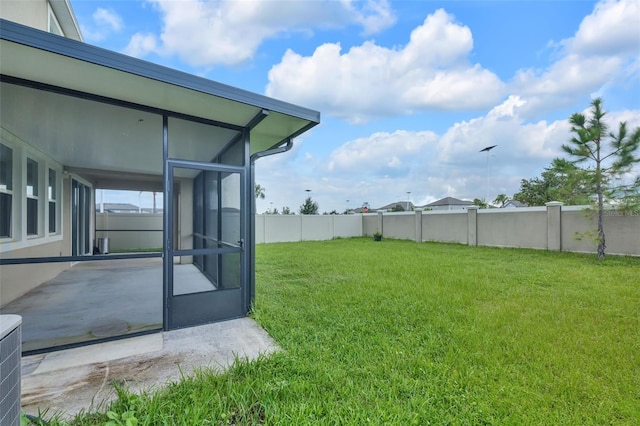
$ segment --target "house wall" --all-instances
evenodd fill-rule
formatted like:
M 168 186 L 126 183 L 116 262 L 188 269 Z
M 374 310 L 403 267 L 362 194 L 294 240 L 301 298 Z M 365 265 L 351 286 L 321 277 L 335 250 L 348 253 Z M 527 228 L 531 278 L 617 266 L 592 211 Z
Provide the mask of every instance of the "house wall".
M 0 308 L 10 302 L 34 289 L 43 283 L 51 279 L 70 266 L 68 262 L 60 263 L 29 264 L 11 265 L 4 265 L 0 266 L 0 276 L 2 284 L 0 287 Z M 68 255 L 68 248 L 63 241 L 58 241 L 50 243 L 2 254 L 3 258 L 42 257 L 52 257 L 62 255 Z
M 2 0 L 0 10 L 0 16 L 4 19 L 8 20 L 45 31 L 49 31 L 48 18 L 49 8 L 47 0 Z
M 58 263 L 27 264 L 13 265 L 0 265 L 0 277 L 2 284 L 0 288 L 0 307 L 10 302 L 36 288 L 43 283 L 51 279 L 71 265 L 68 261 Z M 3 252 L 2 257 L 6 259 L 66 256 L 71 255 L 71 242 L 70 233 L 66 231 L 61 238 L 48 242 L 19 249 Z M 71 222 L 70 207 L 67 202 L 63 209 L 63 223 L 64 229 L 71 230 Z M 63 199 L 70 200 L 70 179 L 66 177 L 63 181 Z
M 71 254 L 71 211 L 70 207 L 71 193 L 71 177 L 64 173 L 61 165 L 17 137 L 2 126 L 0 132 L 0 142 L 12 149 L 13 170 L 11 226 L 12 231 L 11 238 L 0 238 L 0 256 L 5 259 L 67 256 Z M 30 291 L 68 267 L 70 263 L 43 263 L 41 264 L 6 265 L 0 266 L 0 306 L 3 306 L 18 297 Z M 26 165 L 28 157 L 38 162 L 38 210 L 37 214 L 38 228 L 38 235 L 27 235 L 26 227 L 27 215 L 27 174 Z M 49 232 L 49 169 L 55 171 L 55 184 L 56 190 L 55 203 L 56 227 L 55 232 Z
M 76 20 L 75 15 L 68 0 L 1 0 L 0 5 L 0 18 L 18 23 L 27 26 L 77 40 L 82 41 L 82 36 Z

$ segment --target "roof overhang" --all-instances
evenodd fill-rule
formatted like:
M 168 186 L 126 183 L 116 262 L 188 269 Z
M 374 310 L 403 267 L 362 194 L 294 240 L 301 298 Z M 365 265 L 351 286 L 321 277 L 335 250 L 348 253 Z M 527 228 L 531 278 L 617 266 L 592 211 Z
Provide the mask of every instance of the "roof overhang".
M 193 117 L 245 128 L 257 122 L 250 130 L 251 154 L 278 147 L 321 122 L 319 112 L 219 83 L 200 77 L 158 65 L 4 20 L 0 20 L 0 74 L 21 79 L 137 105 L 174 114 Z M 261 120 L 254 120 L 265 111 L 269 113 Z

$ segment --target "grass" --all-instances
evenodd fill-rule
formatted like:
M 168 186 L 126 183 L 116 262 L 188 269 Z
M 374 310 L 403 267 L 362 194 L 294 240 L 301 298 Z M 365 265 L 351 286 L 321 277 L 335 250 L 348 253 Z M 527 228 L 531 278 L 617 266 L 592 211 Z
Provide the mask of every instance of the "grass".
M 125 416 L 139 424 L 220 425 L 267 424 L 291 425 L 314 424 L 397 424 L 401 425 L 454 424 L 604 424 L 639 425 L 640 407 L 640 258 L 610 257 L 598 263 L 593 255 L 413 242 L 385 239 L 381 242 L 360 238 L 334 241 L 260 245 L 257 249 L 257 298 L 254 317 L 281 346 L 282 352 L 253 362 L 239 361 L 223 376 L 204 371 L 152 394 L 134 395 L 119 388 L 119 399 L 101 413 L 79 415 L 72 424 L 126 424 Z

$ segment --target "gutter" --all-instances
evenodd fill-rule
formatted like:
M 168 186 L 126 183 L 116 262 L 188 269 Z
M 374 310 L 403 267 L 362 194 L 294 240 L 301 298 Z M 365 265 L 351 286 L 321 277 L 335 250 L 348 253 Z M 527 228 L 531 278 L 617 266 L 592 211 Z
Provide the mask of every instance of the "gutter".
M 292 149 L 293 145 L 293 138 L 289 137 L 291 138 L 287 138 L 287 144 L 284 146 L 280 146 L 276 148 L 258 152 L 250 156 L 250 162 L 252 166 L 257 159 L 272 155 L 286 152 Z

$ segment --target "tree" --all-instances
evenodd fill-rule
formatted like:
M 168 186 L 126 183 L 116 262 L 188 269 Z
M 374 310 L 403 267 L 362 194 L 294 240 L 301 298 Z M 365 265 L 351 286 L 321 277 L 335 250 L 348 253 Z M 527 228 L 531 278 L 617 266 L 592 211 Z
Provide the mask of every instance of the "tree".
M 487 208 L 487 204 L 484 199 L 475 198 L 472 203 L 472 205 L 478 206 L 481 209 L 485 209 Z
M 550 166 L 544 169 L 540 178 L 524 179 L 521 182 L 520 191 L 513 196 L 513 199 L 531 206 L 542 206 L 551 201 L 559 201 L 567 205 L 574 205 L 589 204 L 591 195 L 595 193 L 594 187 L 586 172 L 576 167 L 574 164 L 563 159 L 556 158 L 552 162 Z
M 285 215 L 290 215 L 294 214 L 288 206 L 284 206 L 282 209 L 282 214 Z
M 640 163 L 640 126 L 629 134 L 625 122 L 619 122 L 618 133 L 608 132 L 608 126 L 603 120 L 606 114 L 602 107 L 602 98 L 596 98 L 591 103 L 590 118 L 580 113 L 575 113 L 570 117 L 571 131 L 574 135 L 570 140 L 569 144 L 562 145 L 562 149 L 569 155 L 572 163 L 587 174 L 588 184 L 595 184 L 595 193 L 598 218 L 597 239 L 598 244 L 597 253 L 600 260 L 604 260 L 606 247 L 603 223 L 605 197 L 610 202 L 622 195 L 625 202 L 627 197 L 634 201 L 640 189 L 640 177 L 630 184 L 623 184 L 622 179 L 626 173 L 632 172 L 634 165 Z M 608 138 L 610 143 L 605 143 Z
M 266 198 L 265 191 L 266 193 L 266 189 L 259 184 L 255 184 L 254 191 L 256 200 L 257 199 L 264 199 Z
M 319 207 L 318 203 L 313 201 L 311 197 L 307 197 L 304 203 L 300 206 L 300 211 L 299 209 L 300 214 L 309 215 L 314 215 L 318 214 L 319 208 Z
M 497 205 L 501 208 L 504 208 L 506 204 L 510 201 L 511 201 L 511 198 L 505 194 L 499 194 L 493 202 L 493 203 Z
M 391 212 L 403 212 L 405 211 L 404 207 L 399 204 L 396 204 L 391 210 Z

